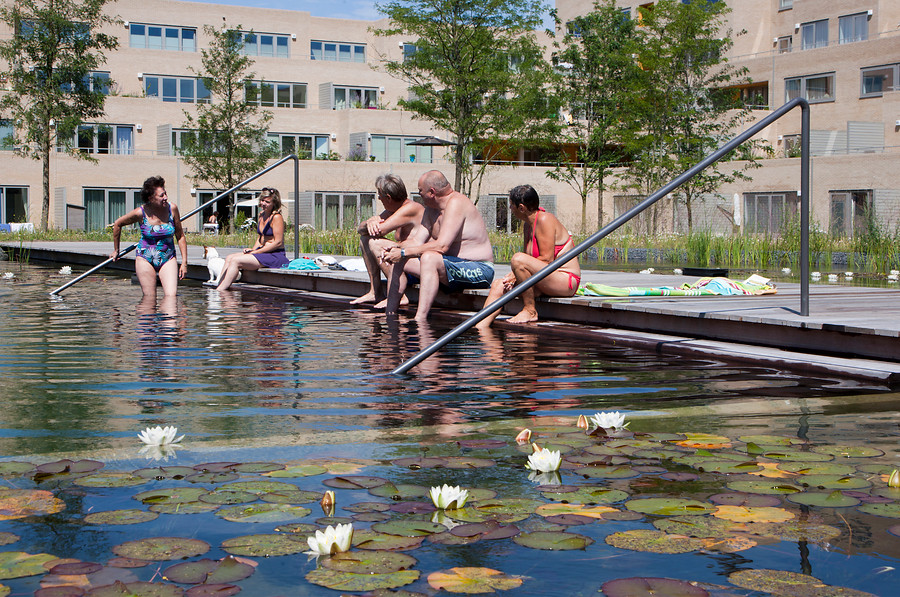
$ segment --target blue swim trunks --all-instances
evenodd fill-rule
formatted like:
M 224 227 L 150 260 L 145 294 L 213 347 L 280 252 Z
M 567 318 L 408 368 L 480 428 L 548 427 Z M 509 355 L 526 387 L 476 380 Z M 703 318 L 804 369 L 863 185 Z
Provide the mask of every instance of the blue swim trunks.
M 478 289 L 489 288 L 494 276 L 494 268 L 492 263 L 488 262 L 472 261 L 445 255 L 443 261 L 448 280 L 447 286 L 451 291 L 456 292 L 466 289 Z

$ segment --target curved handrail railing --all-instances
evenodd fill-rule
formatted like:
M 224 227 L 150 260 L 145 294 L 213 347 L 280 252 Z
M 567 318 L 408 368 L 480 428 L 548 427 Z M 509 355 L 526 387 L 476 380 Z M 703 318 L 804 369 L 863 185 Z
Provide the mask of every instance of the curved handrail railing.
M 720 160 L 744 142 L 798 106 L 801 108 L 801 216 L 800 220 L 801 234 L 800 262 L 801 266 L 801 316 L 809 316 L 809 133 L 810 129 L 809 104 L 805 98 L 795 98 L 782 106 L 735 137 L 669 183 L 583 241 L 560 259 L 553 261 L 529 278 L 446 334 L 392 371 L 395 375 L 405 373 L 461 334 L 542 280 L 561 266 L 580 254 L 628 221 L 679 187 L 712 164 Z

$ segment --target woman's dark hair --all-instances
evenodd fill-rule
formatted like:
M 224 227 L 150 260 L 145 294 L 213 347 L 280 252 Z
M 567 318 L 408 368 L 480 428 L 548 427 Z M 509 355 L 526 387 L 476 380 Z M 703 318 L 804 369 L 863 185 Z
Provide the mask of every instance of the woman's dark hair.
M 146 179 L 143 184 L 141 191 L 141 196 L 142 202 L 146 204 L 154 195 L 157 188 L 165 187 L 165 181 L 163 177 L 159 176 L 153 176 Z
M 516 205 L 520 205 L 524 204 L 527 209 L 531 211 L 537 210 L 540 204 L 539 195 L 531 185 L 526 184 L 514 187 L 509 193 L 509 200 Z

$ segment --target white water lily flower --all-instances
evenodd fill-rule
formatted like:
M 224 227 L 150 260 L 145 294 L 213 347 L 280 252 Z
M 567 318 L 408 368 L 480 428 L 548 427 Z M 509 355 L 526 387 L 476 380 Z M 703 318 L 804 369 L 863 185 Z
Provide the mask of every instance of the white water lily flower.
M 468 491 L 457 486 L 450 486 L 445 484 L 441 487 L 431 487 L 430 492 L 430 496 L 435 507 L 442 510 L 449 509 L 459 509 L 463 507 L 468 497 Z
M 817 279 L 821 277 L 821 273 L 817 271 L 814 271 L 810 274 L 813 279 Z
M 560 465 L 561 455 L 560 451 L 552 451 L 546 448 L 543 448 L 528 457 L 528 462 L 525 466 L 533 471 L 544 472 L 552 472 L 558 470 Z
M 900 275 L 900 270 L 890 270 L 889 274 L 896 277 L 896 276 Z
M 603 411 L 605 412 L 599 412 L 591 417 L 591 421 L 598 427 L 605 429 L 621 429 L 626 427 L 625 416 L 618 411 L 610 412 Z
M 352 523 L 346 524 L 339 524 L 335 527 L 328 525 L 324 531 L 316 530 L 315 536 L 309 537 L 307 541 L 311 551 L 305 553 L 318 556 L 325 555 L 332 555 L 336 553 L 349 551 L 351 545 L 353 530 Z
M 894 469 L 890 475 L 887 484 L 889 487 L 896 488 L 900 488 L 900 471 Z
M 15 278 L 15 274 L 12 272 L 5 272 L 2 277 L 4 278 L 2 279 L 11 279 Z
M 787 267 L 781 269 L 782 273 L 786 275 L 790 275 L 791 273 L 791 268 Z
M 72 270 L 71 266 L 66 266 L 60 267 L 59 274 L 64 275 L 70 275 L 72 274 Z
M 676 268 L 673 270 L 673 274 L 677 275 L 681 275 L 683 274 L 683 270 L 680 268 Z
M 139 439 L 145 444 L 153 446 L 166 446 L 178 443 L 183 439 L 184 435 L 176 438 L 177 431 L 177 427 L 171 426 L 162 427 L 157 426 L 154 428 L 147 428 L 138 434 Z

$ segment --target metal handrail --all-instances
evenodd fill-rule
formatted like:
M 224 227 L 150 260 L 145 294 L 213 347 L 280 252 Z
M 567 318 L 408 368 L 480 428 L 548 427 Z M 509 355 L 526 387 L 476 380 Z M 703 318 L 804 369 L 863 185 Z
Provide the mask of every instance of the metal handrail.
M 703 170 L 721 159 L 740 145 L 796 107 L 801 107 L 801 215 L 800 219 L 801 235 L 800 261 L 801 265 L 801 316 L 809 316 L 809 156 L 809 134 L 810 130 L 809 103 L 805 98 L 795 98 L 753 125 L 707 156 L 703 160 L 589 237 L 574 248 L 540 270 L 507 293 L 462 323 L 395 369 L 392 373 L 403 374 L 467 330 L 499 309 L 542 280 L 557 269 L 579 255 L 625 223 L 682 185 Z
M 260 177 L 289 160 L 294 160 L 294 190 L 295 194 L 294 207 L 294 258 L 299 257 L 298 221 L 299 217 L 299 159 L 294 153 L 281 159 L 218 195 L 182 216 L 179 221 L 183 222 L 206 207 L 236 191 L 250 182 Z M 49 294 L 56 295 L 112 262 L 115 258 L 111 257 L 63 285 L 53 290 Z M 137 247 L 139 243 L 134 243 L 124 249 L 120 250 L 115 259 L 121 258 L 129 253 Z

